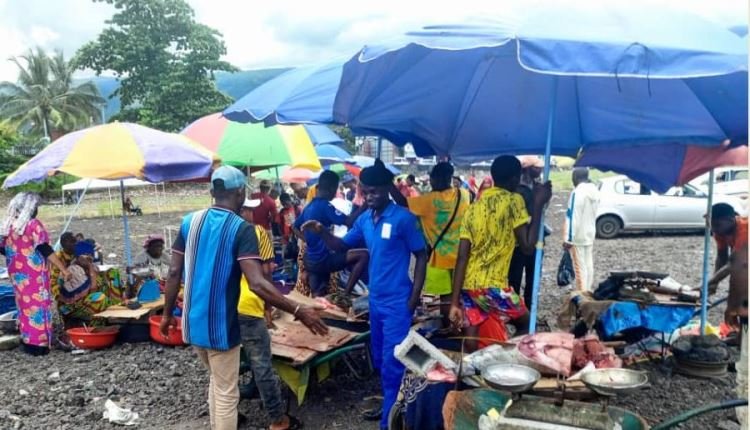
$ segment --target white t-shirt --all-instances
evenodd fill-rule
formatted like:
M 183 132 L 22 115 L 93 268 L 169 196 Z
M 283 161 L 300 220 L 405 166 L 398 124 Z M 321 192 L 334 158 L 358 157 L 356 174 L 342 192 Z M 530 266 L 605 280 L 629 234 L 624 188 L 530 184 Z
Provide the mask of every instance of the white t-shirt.
M 581 246 L 593 245 L 596 233 L 596 215 L 600 199 L 598 188 L 595 184 L 589 182 L 585 182 L 578 185 L 570 195 L 566 216 L 567 226 L 565 233 L 565 241 L 573 244 Z

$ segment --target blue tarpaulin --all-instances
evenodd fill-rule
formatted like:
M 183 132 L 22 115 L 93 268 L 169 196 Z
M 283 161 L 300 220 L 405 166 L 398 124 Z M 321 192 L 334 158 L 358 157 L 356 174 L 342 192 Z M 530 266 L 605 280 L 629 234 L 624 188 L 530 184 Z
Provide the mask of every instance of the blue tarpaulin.
M 693 316 L 695 310 L 692 306 L 658 304 L 644 305 L 632 302 L 615 302 L 599 318 L 603 328 L 605 337 L 610 337 L 627 329 L 642 328 L 657 332 L 671 333 L 678 328 L 686 324 Z

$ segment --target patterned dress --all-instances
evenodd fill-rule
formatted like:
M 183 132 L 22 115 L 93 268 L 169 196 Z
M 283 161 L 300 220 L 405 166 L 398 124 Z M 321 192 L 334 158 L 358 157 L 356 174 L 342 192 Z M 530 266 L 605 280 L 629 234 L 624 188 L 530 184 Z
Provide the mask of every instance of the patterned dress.
M 29 345 L 44 347 L 48 347 L 52 338 L 52 319 L 51 315 L 52 297 L 50 292 L 49 275 L 46 259 L 36 250 L 38 246 L 49 242 L 49 236 L 42 223 L 36 219 L 31 219 L 26 225 L 23 234 L 19 235 L 12 229 L 2 244 L 5 248 L 9 275 L 14 288 L 22 342 Z

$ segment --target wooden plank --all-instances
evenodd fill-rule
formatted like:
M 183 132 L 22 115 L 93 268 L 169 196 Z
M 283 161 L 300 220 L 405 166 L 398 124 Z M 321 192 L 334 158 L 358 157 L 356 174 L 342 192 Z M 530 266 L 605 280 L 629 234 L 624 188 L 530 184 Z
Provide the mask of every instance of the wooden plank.
M 317 352 L 309 349 L 301 348 L 278 344 L 272 342 L 271 347 L 272 353 L 275 357 L 279 357 L 290 360 L 292 365 L 300 365 L 305 363 L 316 356 Z
M 277 328 L 270 330 L 272 343 L 300 348 L 304 348 L 319 352 L 327 352 L 345 343 L 355 337 L 356 333 L 333 327 L 329 327 L 329 332 L 326 336 L 314 335 L 299 322 L 274 321 Z
M 111 306 L 104 311 L 94 315 L 93 317 L 104 318 L 138 319 L 144 316 L 161 309 L 164 307 L 165 301 L 164 295 L 161 295 L 160 298 L 155 301 L 142 304 L 140 308 L 132 310 L 122 305 L 117 305 Z
M 348 313 L 341 310 L 327 309 L 322 305 L 312 298 L 304 295 L 293 289 L 286 297 L 302 305 L 311 307 L 319 311 L 319 314 L 323 317 L 347 321 L 348 319 Z

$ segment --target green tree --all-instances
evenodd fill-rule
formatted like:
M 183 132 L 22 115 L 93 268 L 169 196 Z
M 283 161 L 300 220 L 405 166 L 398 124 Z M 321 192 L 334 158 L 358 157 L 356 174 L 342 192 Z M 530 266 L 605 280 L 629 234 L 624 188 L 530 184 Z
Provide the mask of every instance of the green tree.
M 357 150 L 354 136 L 352 132 L 348 127 L 344 126 L 332 125 L 331 128 L 343 141 L 343 148 L 347 150 L 351 154 L 356 154 Z
M 104 71 L 113 71 L 120 82 L 120 86 L 113 96 L 119 96 L 123 107 L 116 119 L 132 121 L 168 131 L 178 131 L 198 117 L 224 109 L 231 102 L 230 98 L 217 90 L 213 75 L 215 71 L 235 71 L 234 67 L 221 59 L 226 49 L 220 33 L 209 27 L 196 22 L 192 8 L 183 0 L 93 0 L 113 5 L 117 10 L 97 39 L 83 46 L 77 53 L 76 60 L 77 67 L 93 69 L 98 74 Z
M 14 125 L 27 131 L 53 137 L 100 121 L 100 107 L 104 102 L 94 84 L 89 82 L 74 86 L 72 76 L 75 68 L 66 61 L 61 50 L 50 56 L 40 47 L 22 56 L 11 58 L 20 71 L 17 82 L 0 82 L 0 118 L 9 121 Z

